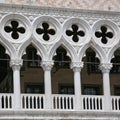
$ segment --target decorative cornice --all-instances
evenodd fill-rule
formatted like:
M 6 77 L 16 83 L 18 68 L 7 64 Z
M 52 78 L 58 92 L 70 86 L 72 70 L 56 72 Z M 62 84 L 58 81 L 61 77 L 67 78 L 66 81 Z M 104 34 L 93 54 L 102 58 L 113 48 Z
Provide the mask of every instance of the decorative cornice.
M 70 17 L 78 17 L 86 19 L 89 19 L 90 21 L 89 20 L 90 24 L 92 22 L 91 20 L 106 19 L 113 20 L 117 21 L 118 23 L 120 19 L 120 14 L 119 12 L 103 11 L 92 10 L 76 9 L 64 8 L 48 7 L 31 6 L 27 5 L 7 4 L 0 4 L 0 14 L 6 14 L 11 13 L 24 14 L 30 17 L 31 18 L 30 16 L 42 15 L 46 15 L 58 17 L 64 17 L 62 18 L 67 17 L 67 18 Z

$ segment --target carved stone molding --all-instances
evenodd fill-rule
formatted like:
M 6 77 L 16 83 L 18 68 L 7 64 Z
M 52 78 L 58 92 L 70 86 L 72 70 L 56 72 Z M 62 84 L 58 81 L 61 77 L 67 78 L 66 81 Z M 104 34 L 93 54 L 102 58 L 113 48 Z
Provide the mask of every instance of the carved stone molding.
M 31 36 L 31 24 L 27 17 L 24 15 L 13 13 L 12 14 L 10 13 L 1 18 L 1 22 L 0 25 L 1 29 L 0 33 L 1 31 L 1 36 L 6 40 L 10 41 L 12 43 L 19 43 L 24 42 L 30 38 Z
M 120 41 L 119 43 L 119 36 L 120 30 L 118 29 L 120 24 L 120 14 L 118 13 L 112 12 L 114 13 L 109 12 L 84 10 L 80 10 L 63 8 L 55 8 L 32 6 L 7 5 L 1 5 L 0 3 L 0 16 L 2 16 L 0 19 L 0 25 L 4 26 L 5 25 L 9 28 L 9 22 L 12 23 L 8 20 L 15 20 L 19 22 L 20 26 L 16 26 L 19 27 L 17 28 L 24 27 L 26 31 L 29 35 L 26 39 L 16 40 L 13 41 L 6 38 L 9 38 L 4 33 L 0 35 L 1 39 L 0 40 L 2 44 L 6 47 L 5 49 L 9 52 L 11 59 L 21 59 L 22 52 L 25 51 L 26 47 L 30 44 L 33 43 L 37 49 L 41 54 L 40 54 L 43 60 L 52 60 L 53 56 L 51 53 L 55 53 L 56 49 L 61 45 L 62 45 L 66 48 L 67 52 L 68 53 L 72 56 L 71 59 L 72 61 L 76 61 L 80 62 L 87 47 L 91 47 L 91 43 L 94 49 L 99 53 L 100 62 L 104 63 L 107 62 L 106 59 L 110 62 L 111 58 L 107 56 L 112 56 L 111 51 L 115 52 L 113 51 L 116 49 L 111 49 L 117 44 L 119 48 Z M 100 32 L 101 28 L 101 24 L 103 26 L 108 25 L 111 27 L 107 27 L 107 33 L 105 35 L 108 33 L 113 32 L 113 36 L 115 36 L 115 39 L 111 39 L 111 40 L 110 44 L 105 44 L 103 47 L 96 39 L 96 37 L 93 41 L 93 35 L 94 33 L 94 37 L 96 31 L 102 33 Z M 49 29 L 54 28 L 56 35 L 54 40 L 51 39 L 51 36 L 49 41 L 45 41 L 40 39 L 41 32 L 43 33 L 43 29 L 41 29 L 41 24 L 43 28 L 44 27 L 46 26 L 48 30 Z M 76 43 L 72 41 L 68 41 L 73 37 L 73 31 L 79 35 L 78 37 L 82 36 L 84 38 L 83 31 L 85 35 L 85 40 L 80 38 Z M 39 28 L 38 30 L 41 30 L 41 31 L 38 32 L 40 35 L 36 35 L 36 28 Z M 68 34 L 67 38 L 65 38 L 65 34 L 67 29 L 69 34 Z M 43 21 L 50 25 L 49 26 L 44 23 L 43 25 Z M 22 36 L 19 37 L 24 37 L 23 34 L 18 33 Z M 1 32 L 5 29 L 1 29 L 0 32 Z M 19 58 L 15 57 L 17 56 L 21 56 Z M 71 33 L 71 29 L 73 29 L 73 30 Z M 8 28 L 7 32 L 9 32 Z M 20 32 L 18 28 L 17 30 Z M 99 35 L 97 35 L 98 37 L 99 39 Z M 51 33 L 50 30 L 49 33 Z M 108 23 L 109 20 L 109 24 Z M 93 34 L 92 33 L 93 30 Z M 7 47 L 6 46 L 7 43 Z
M 1 14 L 16 13 L 20 13 L 25 14 L 30 17 L 31 15 L 35 18 L 36 15 L 47 15 L 54 16 L 62 18 L 67 17 L 67 18 L 70 17 L 78 17 L 88 19 L 90 20 L 90 24 L 91 22 L 91 20 L 105 19 L 107 18 L 108 19 L 115 20 L 119 22 L 120 17 L 119 13 L 115 12 L 103 11 L 87 10 L 74 9 L 64 8 L 48 7 L 30 6 L 30 5 L 28 6 L 24 5 L 20 6 L 22 5 L 17 5 L 1 4 L 0 7 L 0 12 Z
M 113 63 L 103 63 L 99 65 L 99 68 L 103 73 L 107 72 L 111 72 L 110 71 L 113 65 L 111 64 Z
M 42 67 L 44 71 L 50 71 L 52 68 L 54 64 L 53 61 L 42 61 L 41 63 L 41 67 Z
M 79 72 L 83 67 L 83 62 L 72 62 L 71 65 L 71 70 L 72 68 L 74 72 L 77 71 Z
M 10 61 L 10 65 L 13 69 L 15 67 L 20 68 L 22 66 L 23 62 L 23 60 L 19 60 L 15 59 L 16 60 L 12 60 Z

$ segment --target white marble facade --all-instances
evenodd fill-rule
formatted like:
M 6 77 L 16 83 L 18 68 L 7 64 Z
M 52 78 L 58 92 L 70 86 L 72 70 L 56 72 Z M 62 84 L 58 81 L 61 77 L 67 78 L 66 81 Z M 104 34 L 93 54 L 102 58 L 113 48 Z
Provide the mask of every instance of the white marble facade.
M 59 0 L 56 2 L 53 0 L 49 1 L 49 0 L 44 1 L 42 0 L 20 0 L 16 1 L 12 0 L 2 0 L 1 3 L 9 3 L 7 4 L 0 4 L 0 42 L 5 48 L 6 52 L 10 57 L 10 66 L 12 67 L 13 73 L 14 90 L 13 94 L 0 94 L 0 96 L 5 96 L 7 102 L 12 99 L 12 105 L 4 109 L 0 108 L 0 120 L 12 119 L 21 120 L 25 119 L 38 120 L 42 119 L 45 120 L 51 119 L 56 120 L 65 120 L 83 120 L 81 119 L 89 120 L 120 120 L 119 109 L 113 107 L 117 103 L 114 101 L 118 101 L 117 105 L 119 106 L 120 97 L 114 97 L 110 95 L 110 82 L 109 73 L 112 66 L 111 60 L 114 56 L 114 52 L 120 47 L 120 41 L 119 37 L 120 31 L 120 14 L 115 12 L 101 11 L 89 11 L 92 10 L 108 10 L 119 11 L 119 1 L 115 0 L 111 0 L 111 3 L 106 0 L 97 1 L 97 0 L 88 1 L 80 0 L 82 1 L 75 0 L 74 1 Z M 26 98 L 30 96 L 20 94 L 20 68 L 23 62 L 22 57 L 25 53 L 26 47 L 32 43 L 36 47 L 37 53 L 42 59 L 41 65 L 44 71 L 45 95 L 35 95 L 41 99 L 45 100 L 45 107 L 41 109 L 23 109 L 21 106 L 22 102 L 22 98 Z M 74 108 L 65 110 L 57 109 L 53 109 L 51 100 L 54 98 L 59 98 L 59 95 L 52 95 L 51 90 L 51 76 L 50 72 L 53 65 L 53 61 L 52 59 L 55 54 L 56 49 L 62 44 L 67 50 L 67 54 L 71 59 L 71 69 L 73 69 L 74 74 L 75 96 L 65 96 L 66 98 L 74 100 Z M 85 54 L 86 49 L 91 47 L 95 50 L 96 54 L 100 61 L 99 67 L 102 72 L 103 82 L 104 95 L 100 96 L 85 96 L 87 97 L 81 95 L 81 80 L 80 73 L 82 68 L 84 64 L 82 60 Z M 100 101 L 99 103 L 100 105 L 102 100 L 102 108 L 95 109 L 83 109 L 83 105 L 81 104 L 85 99 L 88 100 Z M 49 30 L 46 37 L 44 37 L 44 31 L 46 25 Z M 77 32 L 77 36 L 74 36 L 73 32 Z M 81 9 L 89 8 L 86 10 L 81 10 Z M 60 8 L 62 7 L 69 7 L 67 8 Z M 79 9 L 73 9 L 75 8 L 81 8 Z M 14 27 L 16 31 L 13 30 Z

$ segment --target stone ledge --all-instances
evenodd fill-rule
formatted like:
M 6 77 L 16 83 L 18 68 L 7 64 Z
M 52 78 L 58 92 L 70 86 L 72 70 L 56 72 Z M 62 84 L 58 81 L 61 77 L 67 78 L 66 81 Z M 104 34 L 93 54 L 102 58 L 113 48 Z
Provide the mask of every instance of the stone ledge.
M 65 110 L 67 111 L 61 110 L 14 110 L 16 111 L 12 110 L 1 110 L 0 113 L 0 120 L 25 120 L 23 119 L 28 120 L 40 120 L 43 119 L 41 120 L 45 119 L 60 120 L 58 119 L 67 120 L 114 120 L 112 119 L 116 120 L 120 119 L 120 115 L 119 112 L 112 112 L 96 111 L 69 111 Z

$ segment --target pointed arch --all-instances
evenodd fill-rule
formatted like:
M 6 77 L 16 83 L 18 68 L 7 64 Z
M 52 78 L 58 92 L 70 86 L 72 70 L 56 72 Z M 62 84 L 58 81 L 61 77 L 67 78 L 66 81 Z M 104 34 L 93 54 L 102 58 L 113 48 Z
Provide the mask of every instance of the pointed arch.
M 78 58 L 74 48 L 72 48 L 74 47 L 67 42 L 62 40 L 61 41 L 55 44 L 54 45 L 50 51 L 49 54 L 49 58 L 48 56 L 49 60 L 53 60 L 52 59 L 56 51 L 59 46 L 63 46 L 63 48 L 65 48 L 67 52 L 68 53 L 70 58 L 71 58 L 71 61 L 76 61 L 77 57 Z
M 108 62 L 110 63 L 112 58 L 114 57 L 114 53 L 120 46 L 120 45 L 116 45 L 114 46 L 109 50 L 108 57 Z
M 42 57 L 40 58 L 44 59 L 42 60 L 46 59 L 46 53 L 47 53 L 45 49 L 42 45 L 43 44 L 41 44 L 38 42 L 34 40 L 28 39 L 30 40 L 28 40 L 21 45 L 18 51 L 19 51 L 18 56 L 19 59 L 21 59 L 24 54 L 27 47 L 28 46 L 31 44 L 36 48 L 37 52 L 38 55 Z
M 106 55 L 101 47 L 97 45 L 92 44 L 94 43 L 91 43 L 87 44 L 80 49 L 79 54 L 79 60 L 82 61 L 82 59 L 84 56 L 86 51 L 89 47 L 93 49 L 95 51 L 96 55 L 96 57 L 101 61 L 99 62 L 104 63 L 105 62 L 107 58 Z

